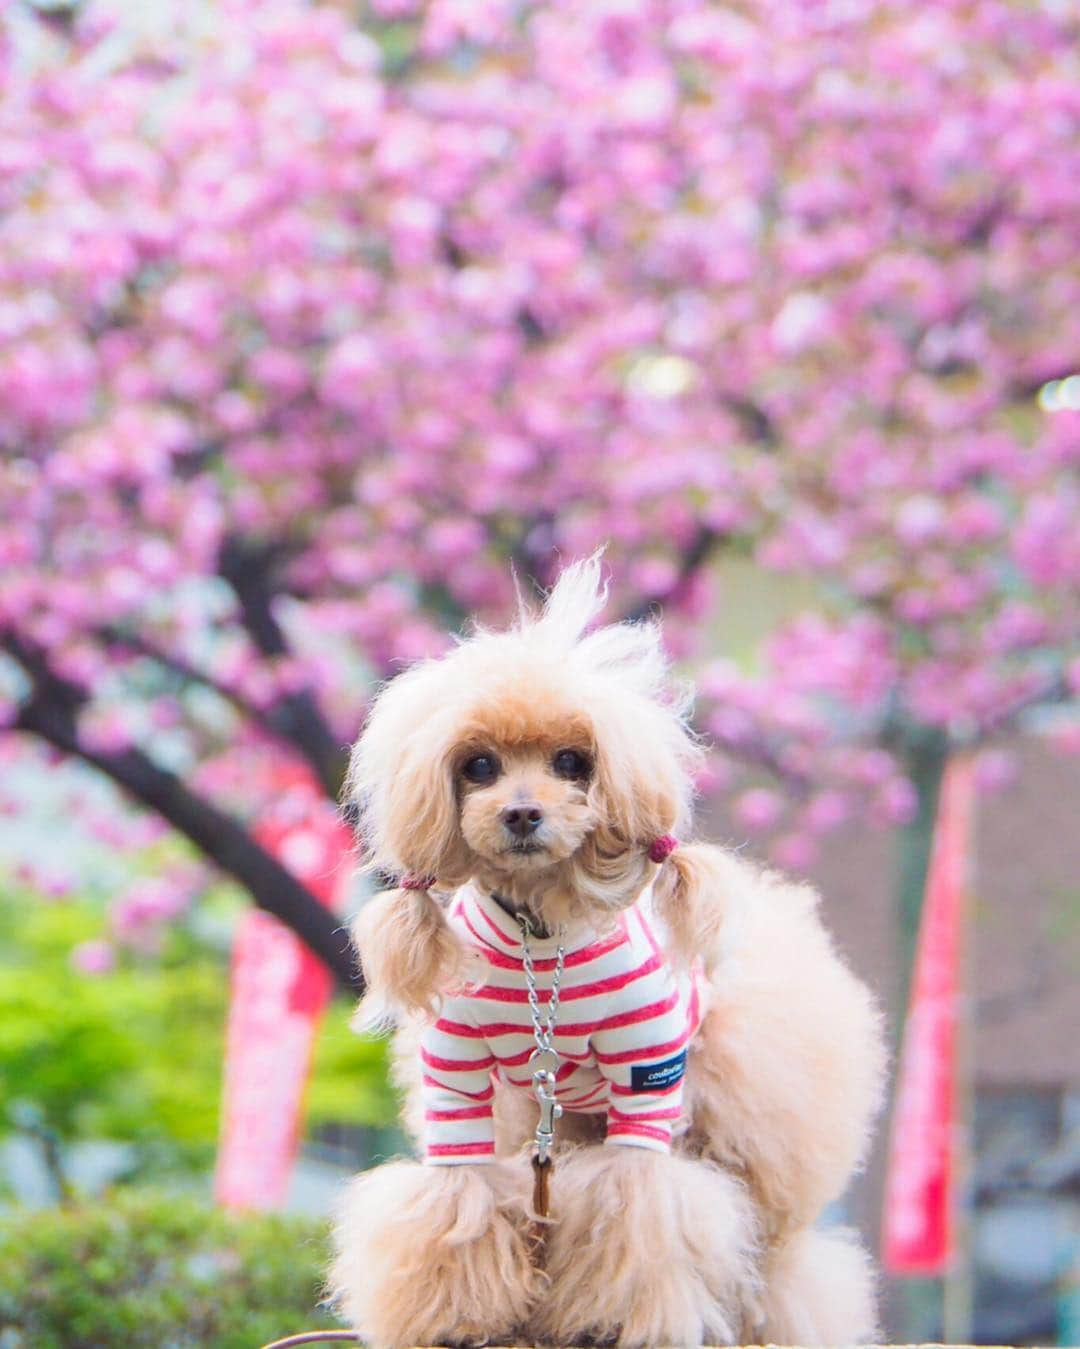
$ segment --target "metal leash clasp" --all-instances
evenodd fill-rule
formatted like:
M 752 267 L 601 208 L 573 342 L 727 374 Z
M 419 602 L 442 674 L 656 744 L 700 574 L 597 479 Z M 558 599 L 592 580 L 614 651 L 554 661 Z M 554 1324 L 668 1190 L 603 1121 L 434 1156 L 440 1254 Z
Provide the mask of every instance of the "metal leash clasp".
M 554 1123 L 562 1116 L 563 1108 L 556 1100 L 555 1091 L 555 1075 L 549 1071 L 541 1069 L 533 1074 L 534 1091 L 540 1108 L 540 1116 L 535 1135 L 537 1158 L 541 1165 L 547 1162 L 554 1139 Z

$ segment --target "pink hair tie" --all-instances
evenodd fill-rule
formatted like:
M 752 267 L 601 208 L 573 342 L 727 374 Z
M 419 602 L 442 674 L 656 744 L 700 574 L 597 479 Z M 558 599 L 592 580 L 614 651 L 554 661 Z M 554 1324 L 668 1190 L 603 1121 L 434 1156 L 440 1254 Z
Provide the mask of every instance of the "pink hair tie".
M 654 840 L 649 847 L 648 856 L 651 861 L 659 865 L 663 863 L 678 846 L 678 840 L 672 835 L 666 834 Z
M 399 880 L 399 888 L 411 891 L 425 891 L 430 889 L 436 884 L 436 876 L 422 876 L 415 873 L 407 873 Z

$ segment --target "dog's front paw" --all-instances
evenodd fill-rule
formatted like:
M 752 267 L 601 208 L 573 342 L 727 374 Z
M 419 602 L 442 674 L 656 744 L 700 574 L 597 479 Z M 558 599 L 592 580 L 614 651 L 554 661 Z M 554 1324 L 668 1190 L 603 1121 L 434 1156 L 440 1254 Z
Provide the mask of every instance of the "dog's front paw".
M 328 1280 L 332 1297 L 346 1319 L 374 1349 L 397 1349 L 410 1345 L 476 1345 L 515 1343 L 515 1332 L 527 1322 L 539 1278 L 530 1260 L 523 1169 L 496 1164 L 436 1167 L 398 1160 L 361 1175 L 351 1184 L 334 1230 L 335 1256 Z
M 540 1342 L 565 1345 L 616 1344 L 630 1349 L 740 1342 L 740 1330 L 757 1292 L 757 1257 L 754 1222 L 748 1197 L 737 1181 L 709 1163 L 627 1146 L 594 1146 L 561 1153 L 552 1180 L 551 1208 L 553 1221 L 546 1245 L 546 1269 L 551 1282 L 535 1308 L 531 1327 Z

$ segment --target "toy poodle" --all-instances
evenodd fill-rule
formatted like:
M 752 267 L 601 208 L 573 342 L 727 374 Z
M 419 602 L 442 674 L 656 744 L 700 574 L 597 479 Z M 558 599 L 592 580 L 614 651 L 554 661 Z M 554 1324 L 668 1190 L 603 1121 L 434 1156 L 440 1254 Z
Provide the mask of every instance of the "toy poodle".
M 412 1345 L 521 1344 L 656 1346 L 778 1342 L 799 1345 L 868 1343 L 876 1332 L 872 1268 L 853 1233 L 814 1224 L 862 1160 L 880 1093 L 884 1051 L 873 999 L 840 959 L 822 925 L 814 892 L 715 846 L 684 842 L 701 748 L 687 722 L 690 692 L 672 679 L 655 622 L 593 627 L 606 599 L 597 556 L 567 568 L 539 613 L 523 612 L 509 632 L 478 631 L 442 658 L 418 662 L 381 690 L 353 755 L 350 779 L 368 865 L 400 879 L 362 908 L 354 931 L 367 982 L 360 1018 L 395 1023 L 395 1070 L 422 1161 L 394 1160 L 354 1179 L 337 1222 L 330 1288 L 343 1314 L 375 1349 Z

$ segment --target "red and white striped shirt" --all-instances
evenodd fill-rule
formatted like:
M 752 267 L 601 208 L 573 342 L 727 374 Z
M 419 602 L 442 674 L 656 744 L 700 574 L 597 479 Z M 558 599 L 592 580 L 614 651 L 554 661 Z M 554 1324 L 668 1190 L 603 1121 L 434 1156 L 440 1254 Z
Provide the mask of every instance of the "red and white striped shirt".
M 647 892 L 604 935 L 588 934 L 567 942 L 554 1047 L 560 1059 L 555 1092 L 564 1110 L 607 1114 L 607 1142 L 669 1151 L 673 1125 L 680 1115 L 687 1046 L 700 1021 L 698 979 L 672 971 L 651 928 Z M 424 1092 L 426 1160 L 434 1165 L 490 1161 L 494 1156 L 493 1100 L 495 1078 L 532 1093 L 528 1061 L 535 1047 L 523 964 L 520 925 L 489 896 L 470 884 L 456 894 L 449 910 L 450 925 L 486 960 L 485 982 L 444 998 L 438 1018 L 425 1027 L 421 1041 Z M 541 1010 L 547 1007 L 558 938 L 530 938 Z

